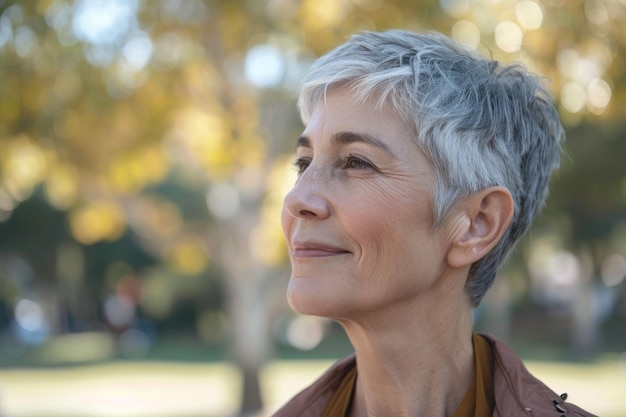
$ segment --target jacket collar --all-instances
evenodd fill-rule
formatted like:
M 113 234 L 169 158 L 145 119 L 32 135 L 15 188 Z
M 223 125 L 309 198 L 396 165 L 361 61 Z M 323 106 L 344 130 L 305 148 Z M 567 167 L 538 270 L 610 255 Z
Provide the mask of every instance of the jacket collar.
M 597 417 L 566 401 L 530 373 L 512 348 L 499 339 L 489 335 L 481 334 L 489 343 L 494 353 L 494 385 L 495 403 L 494 417 Z M 337 362 L 322 375 L 318 380 L 298 394 L 273 415 L 273 417 L 318 417 L 322 416 L 327 404 L 343 378 L 348 371 L 355 366 L 356 358 L 353 354 Z
M 535 417 L 593 417 L 593 415 L 586 412 L 573 404 L 565 402 L 566 394 L 560 396 L 531 374 L 511 347 L 497 338 L 486 334 L 481 334 L 490 344 L 494 353 L 494 387 L 496 402 L 494 413 L 494 417 L 530 416 Z

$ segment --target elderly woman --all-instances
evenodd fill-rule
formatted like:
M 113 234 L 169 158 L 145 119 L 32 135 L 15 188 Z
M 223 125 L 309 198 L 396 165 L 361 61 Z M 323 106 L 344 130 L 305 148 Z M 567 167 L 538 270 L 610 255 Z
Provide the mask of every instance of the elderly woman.
M 537 215 L 547 195 L 550 174 L 558 165 L 563 130 L 552 101 L 538 78 L 517 65 L 505 66 L 485 59 L 438 34 L 418 34 L 395 30 L 382 33 L 362 33 L 318 60 L 302 83 L 298 105 L 306 128 L 296 143 L 298 179 L 284 201 L 282 224 L 293 268 L 287 294 L 290 305 L 299 313 L 330 318 L 343 325 L 356 353 L 334 365 L 318 380 L 286 404 L 275 416 L 344 417 L 590 416 L 570 403 L 530 375 L 514 352 L 500 340 L 473 332 L 472 309 L 477 307 L 496 276 L 498 268 Z

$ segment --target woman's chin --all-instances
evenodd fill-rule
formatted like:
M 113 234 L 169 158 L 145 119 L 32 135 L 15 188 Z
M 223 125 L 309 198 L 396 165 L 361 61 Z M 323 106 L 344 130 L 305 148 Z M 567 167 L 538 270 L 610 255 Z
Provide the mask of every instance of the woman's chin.
M 301 314 L 308 315 L 312 315 L 324 317 L 331 317 L 336 310 L 340 309 L 341 305 L 336 305 L 339 300 L 327 291 L 315 285 L 311 285 L 308 279 L 302 278 L 292 278 L 289 283 L 287 291 L 287 299 L 289 304 L 293 310 Z

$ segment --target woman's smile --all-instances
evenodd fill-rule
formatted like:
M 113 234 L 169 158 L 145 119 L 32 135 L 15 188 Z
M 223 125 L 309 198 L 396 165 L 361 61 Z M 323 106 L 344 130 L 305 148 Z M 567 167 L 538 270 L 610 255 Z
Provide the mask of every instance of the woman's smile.
M 350 252 L 332 245 L 319 242 L 309 241 L 292 242 L 292 249 L 291 253 L 293 259 L 323 258 L 328 257 L 350 254 Z
M 443 242 L 434 230 L 431 201 L 433 177 L 431 164 L 416 144 L 413 134 L 393 112 L 378 108 L 372 102 L 358 102 L 350 89 L 338 87 L 329 90 L 324 101 L 319 104 L 296 146 L 296 167 L 299 177 L 284 201 L 282 224 L 292 263 L 292 278 L 287 295 L 292 306 L 301 313 L 346 318 L 365 310 L 384 308 L 423 291 L 438 274 L 443 264 Z

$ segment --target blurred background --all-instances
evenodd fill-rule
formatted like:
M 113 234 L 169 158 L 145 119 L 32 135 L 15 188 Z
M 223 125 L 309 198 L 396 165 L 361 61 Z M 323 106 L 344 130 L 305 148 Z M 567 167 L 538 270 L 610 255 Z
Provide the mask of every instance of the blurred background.
M 0 0 L 0 411 L 4 417 L 103 416 L 266 416 L 351 348 L 341 330 L 329 321 L 295 315 L 284 301 L 289 270 L 278 218 L 283 196 L 293 183 L 292 149 L 302 127 L 295 108 L 296 85 L 314 59 L 357 31 L 402 28 L 420 31 L 437 30 L 502 62 L 520 62 L 549 78 L 567 133 L 565 156 L 545 212 L 517 250 L 476 315 L 477 328 L 504 337 L 557 392 L 569 392 L 570 399 L 605 417 L 626 417 L 626 216 L 626 0 L 42 0 L 22 1 Z

